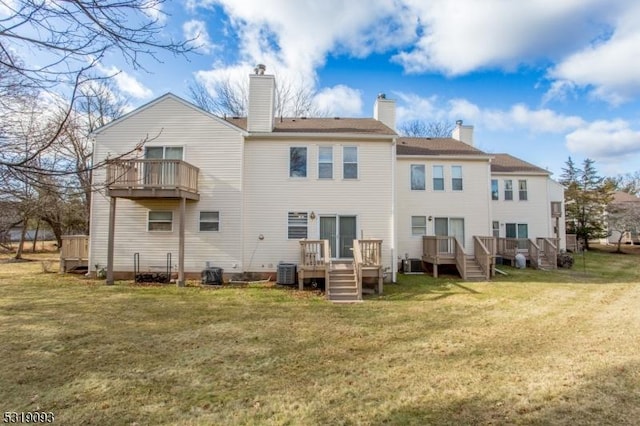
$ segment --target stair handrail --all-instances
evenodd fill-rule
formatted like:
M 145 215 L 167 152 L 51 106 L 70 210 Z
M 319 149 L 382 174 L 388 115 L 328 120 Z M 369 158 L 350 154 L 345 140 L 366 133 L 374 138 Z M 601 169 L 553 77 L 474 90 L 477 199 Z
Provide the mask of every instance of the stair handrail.
M 491 276 L 491 266 L 492 256 L 491 252 L 486 246 L 481 238 L 482 237 L 475 236 L 473 237 L 474 243 L 474 258 L 479 265 L 482 270 L 484 274 L 486 279 L 489 280 Z
M 552 269 L 557 269 L 557 256 L 558 250 L 557 245 L 554 243 L 559 241 L 557 238 L 543 238 L 545 246 L 544 252 L 548 263 L 551 265 Z
M 527 241 L 527 245 L 528 254 L 531 266 L 536 269 L 540 269 L 540 247 L 532 239 L 528 238 Z
M 456 265 L 461 275 L 463 280 L 467 280 L 466 267 L 466 254 L 462 245 L 457 237 L 447 237 L 453 239 L 454 245 L 454 252 L 456 261 Z
M 353 246 L 354 262 L 353 260 L 354 267 L 354 271 L 356 282 L 357 296 L 358 300 L 362 300 L 362 268 L 363 262 L 362 251 L 360 241 L 356 239 L 353 242 Z

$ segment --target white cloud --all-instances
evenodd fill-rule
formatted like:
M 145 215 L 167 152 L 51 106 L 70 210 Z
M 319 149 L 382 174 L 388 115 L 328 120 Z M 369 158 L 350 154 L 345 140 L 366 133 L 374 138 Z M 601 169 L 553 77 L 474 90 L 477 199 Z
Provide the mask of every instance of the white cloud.
M 440 110 L 437 104 L 438 100 L 436 96 L 426 97 L 428 98 L 422 97 L 412 93 L 397 92 L 393 94 L 398 97 L 396 112 L 397 121 L 400 123 L 414 120 L 437 121 L 441 119 L 445 111 Z
M 558 57 L 589 41 L 599 33 L 600 28 L 595 24 L 608 15 L 607 10 L 615 8 L 596 0 L 571 0 L 555 1 L 541 0 L 512 2 L 499 0 L 485 0 L 481 2 L 475 0 L 439 1 L 405 0 L 419 19 L 421 36 L 414 46 L 396 55 L 395 60 L 411 72 L 439 71 L 449 75 L 458 75 L 488 67 L 509 69 L 530 61 Z
M 163 10 L 163 4 L 155 0 L 149 0 L 143 3 L 143 12 L 148 16 L 157 22 L 157 23 L 162 25 L 166 23 L 167 17 Z
M 569 151 L 599 160 L 604 160 L 619 157 L 625 157 L 631 154 L 635 154 L 640 153 L 640 131 L 633 130 L 628 122 L 624 120 L 615 120 L 611 121 L 602 120 L 593 122 L 570 133 L 566 137 L 566 145 Z
M 516 104 L 505 110 L 499 109 L 484 109 L 468 100 L 460 98 L 452 99 L 442 103 L 435 97 L 423 98 L 413 94 L 399 94 L 398 117 L 399 122 L 417 119 L 428 121 L 453 121 L 461 119 L 467 123 L 483 127 L 490 130 L 515 131 L 524 130 L 531 133 L 552 133 L 561 134 L 583 126 L 585 122 L 581 117 L 561 114 L 549 109 L 539 109 L 533 110 L 523 104 Z
M 183 32 L 186 40 L 191 40 L 191 45 L 195 47 L 200 52 L 208 54 L 214 50 L 215 46 L 211 39 L 206 27 L 206 22 L 199 20 L 191 20 L 183 23 Z
M 562 84 L 571 84 L 591 89 L 591 94 L 595 97 L 616 105 L 623 103 L 640 94 L 640 51 L 638 47 L 640 43 L 640 27 L 636 24 L 640 18 L 640 4 L 629 10 L 619 19 L 611 36 L 605 40 L 593 44 L 566 57 L 549 71 L 549 77 L 557 80 Z
M 118 90 L 131 97 L 142 100 L 151 98 L 153 95 L 152 91 L 137 80 L 137 79 L 126 72 L 119 70 L 115 67 L 106 67 L 102 65 L 97 65 L 97 69 L 101 71 L 106 76 L 112 76 L 118 89 Z
M 338 85 L 333 87 L 323 89 L 317 93 L 314 99 L 314 103 L 320 111 L 332 116 L 340 116 L 344 117 L 357 116 L 361 114 L 363 105 L 362 97 L 362 93 L 358 90 L 342 85 Z

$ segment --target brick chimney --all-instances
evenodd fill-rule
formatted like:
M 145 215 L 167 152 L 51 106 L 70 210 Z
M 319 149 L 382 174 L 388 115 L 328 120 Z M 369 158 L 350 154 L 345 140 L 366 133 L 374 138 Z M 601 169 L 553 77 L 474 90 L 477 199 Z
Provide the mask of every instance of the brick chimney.
M 254 74 L 251 74 L 249 80 L 249 96 L 248 105 L 247 128 L 248 132 L 273 132 L 274 123 L 275 87 L 275 77 L 272 75 L 265 75 L 266 67 L 262 64 L 258 64 L 254 70 Z
M 384 124 L 395 132 L 396 130 L 396 107 L 395 100 L 387 99 L 385 93 L 380 93 L 377 97 L 374 106 L 374 113 L 373 117 Z
M 456 120 L 456 126 L 452 133 L 452 138 L 465 143 L 471 146 L 474 146 L 473 133 L 474 127 L 471 125 L 463 125 L 463 120 Z

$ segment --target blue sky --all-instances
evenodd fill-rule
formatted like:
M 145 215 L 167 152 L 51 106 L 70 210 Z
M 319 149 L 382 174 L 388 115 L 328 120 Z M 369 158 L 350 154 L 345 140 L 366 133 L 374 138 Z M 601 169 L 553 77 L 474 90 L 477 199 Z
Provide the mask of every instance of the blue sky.
M 607 176 L 640 170 L 640 2 L 615 0 L 433 0 L 321 0 L 191 0 L 165 2 L 157 14 L 165 23 L 167 36 L 197 38 L 199 54 L 187 58 L 161 55 L 162 64 L 146 61 L 151 73 L 128 69 L 118 57 L 106 58 L 102 65 L 104 71 L 119 69 L 118 87 L 129 96 L 134 107 L 169 91 L 188 99 L 188 85 L 194 78 L 205 84 L 222 75 L 244 80 L 258 62 L 280 78 L 303 81 L 318 91 L 317 104 L 337 116 L 371 116 L 375 97 L 380 91 L 397 100 L 399 122 L 414 119 L 454 121 L 458 119 L 475 126 L 475 145 L 488 152 L 507 152 L 552 171 L 557 179 L 568 156 L 579 162 L 588 157 L 595 159 L 599 171 Z

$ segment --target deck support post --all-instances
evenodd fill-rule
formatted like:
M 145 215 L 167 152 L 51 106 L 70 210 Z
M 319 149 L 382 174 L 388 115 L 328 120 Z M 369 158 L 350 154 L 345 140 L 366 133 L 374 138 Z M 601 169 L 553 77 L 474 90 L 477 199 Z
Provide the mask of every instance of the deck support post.
M 186 198 L 183 196 L 180 200 L 180 209 L 179 232 L 179 240 L 178 263 L 178 274 L 177 287 L 184 287 L 185 283 L 184 270 L 184 266 L 185 234 L 185 226 L 186 204 Z
M 115 227 L 116 205 L 116 199 L 118 198 L 112 196 L 110 199 L 110 208 L 109 212 L 108 233 L 107 256 L 107 264 L 106 285 L 114 285 L 114 264 L 114 249 Z
M 380 296 L 383 292 L 383 276 L 384 274 L 382 269 L 381 267 L 378 271 L 378 293 Z
M 438 266 L 437 259 L 433 264 L 433 276 L 434 278 L 438 278 Z

